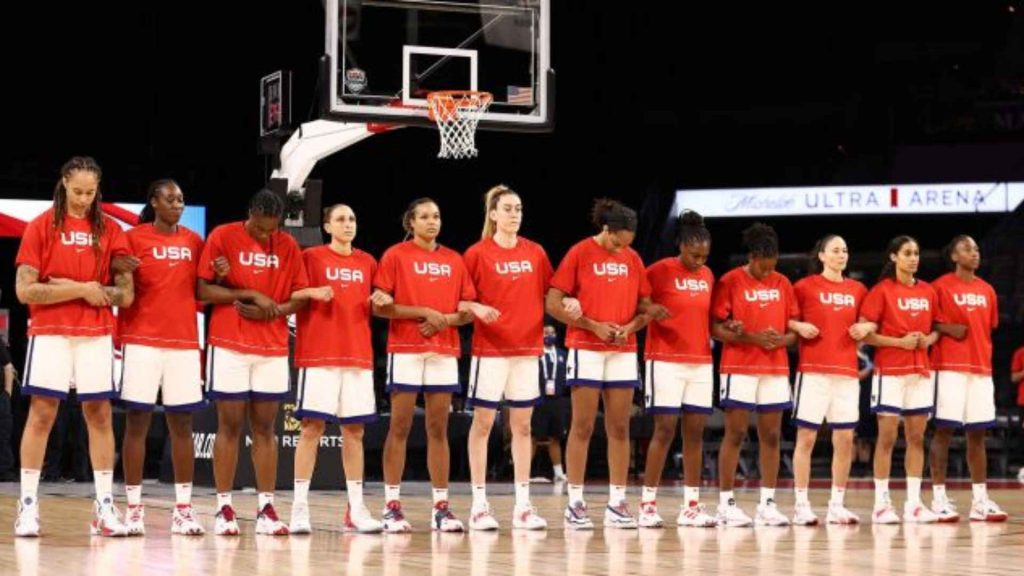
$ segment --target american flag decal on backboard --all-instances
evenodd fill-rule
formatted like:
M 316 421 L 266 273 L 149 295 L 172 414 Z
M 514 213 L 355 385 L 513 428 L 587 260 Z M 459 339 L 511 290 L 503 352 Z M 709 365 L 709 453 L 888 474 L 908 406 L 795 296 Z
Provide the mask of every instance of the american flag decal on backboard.
M 533 87 L 508 86 L 507 91 L 507 104 L 526 105 L 534 105 Z

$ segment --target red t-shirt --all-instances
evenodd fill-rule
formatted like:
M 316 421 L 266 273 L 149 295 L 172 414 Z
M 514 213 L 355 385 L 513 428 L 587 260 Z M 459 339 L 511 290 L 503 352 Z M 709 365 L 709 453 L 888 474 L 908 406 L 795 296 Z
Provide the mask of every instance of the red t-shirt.
M 428 251 L 411 240 L 391 246 L 382 256 L 374 282 L 374 286 L 392 295 L 396 305 L 427 307 L 445 314 L 456 313 L 459 301 L 474 301 L 477 294 L 461 257 L 457 252 L 440 245 L 433 251 Z M 419 331 L 420 319 L 392 319 L 389 324 L 388 353 L 435 353 L 454 356 L 460 356 L 459 334 L 456 328 L 450 327 L 428 338 L 421 335 Z
M 196 284 L 198 262 L 203 248 L 203 241 L 196 233 L 180 225 L 173 234 L 159 232 L 152 223 L 145 223 L 125 233 L 133 255 L 141 261 L 134 274 L 135 299 L 132 306 L 118 311 L 118 338 L 123 343 L 163 348 L 194 349 L 198 347 Z
M 16 259 L 16 264 L 30 266 L 39 272 L 38 281 L 44 283 L 55 277 L 82 282 L 97 281 L 104 285 L 111 285 L 110 261 L 113 256 L 129 254 L 130 249 L 124 233 L 116 221 L 104 215 L 104 232 L 99 241 L 99 250 L 93 249 L 91 220 L 65 215 L 63 226 L 54 229 L 54 213 L 51 207 L 30 222 L 25 229 Z M 77 336 L 82 337 L 107 335 L 113 332 L 114 318 L 110 307 L 93 307 L 82 298 L 55 304 L 29 304 L 31 322 L 28 331 L 28 336 L 45 335 Z
M 877 334 L 898 338 L 913 332 L 930 333 L 937 308 L 937 297 L 930 284 L 918 279 L 912 287 L 887 278 L 875 285 L 868 294 L 861 307 L 860 315 L 879 326 Z M 875 355 L 875 371 L 880 374 L 898 376 L 913 374 L 929 375 L 930 367 L 927 352 L 920 349 L 910 350 L 888 347 L 877 347 Z
M 328 302 L 310 300 L 309 305 L 298 312 L 295 351 L 295 365 L 299 367 L 346 367 L 371 369 L 373 358 L 370 329 L 372 284 L 377 268 L 375 258 L 357 248 L 349 255 L 342 255 L 331 249 L 328 244 L 307 249 L 302 254 L 311 287 L 332 286 L 334 297 Z
M 860 307 L 867 293 L 866 287 L 860 282 L 847 278 L 839 282 L 832 281 L 819 273 L 802 279 L 795 284 L 794 291 L 800 310 L 801 320 L 815 325 L 819 330 L 819 335 L 812 339 L 799 338 L 799 371 L 803 373 L 827 374 L 858 378 L 857 343 L 848 333 L 849 328 L 857 322 Z
M 472 353 L 476 356 L 540 356 L 543 348 L 544 299 L 552 274 L 552 267 L 544 249 L 538 244 L 518 236 L 516 247 L 504 249 L 491 238 L 484 239 L 470 247 L 464 255 L 465 266 L 476 288 L 478 302 L 496 308 L 501 314 L 497 321 L 487 324 L 478 319 L 474 320 Z
M 712 363 L 710 340 L 710 313 L 712 294 L 715 280 L 712 271 L 704 265 L 695 273 L 686 268 L 677 257 L 669 257 L 661 260 L 648 267 L 646 273 L 652 292 L 651 297 L 653 302 L 666 307 L 672 316 L 665 321 L 653 321 L 648 324 L 645 346 L 645 359 L 650 360 L 696 364 L 708 364 Z
M 230 273 L 220 282 L 224 287 L 255 290 L 280 303 L 288 302 L 292 293 L 309 285 L 298 244 L 291 236 L 280 230 L 273 233 L 266 244 L 262 244 L 246 232 L 243 221 L 220 225 L 211 232 L 201 256 L 198 271 L 199 277 L 211 283 L 214 279 L 213 260 L 224 255 L 230 264 Z M 288 333 L 287 318 L 279 317 L 269 321 L 248 320 L 240 316 L 232 304 L 214 305 L 209 330 L 208 343 L 241 353 L 268 356 L 286 356 L 288 352 Z
M 1014 373 L 1024 371 L 1024 345 L 1015 351 L 1012 357 L 1011 364 L 1011 372 Z M 1018 390 L 1017 405 L 1024 407 L 1024 380 L 1021 380 L 1018 384 Z
M 971 282 L 965 282 L 951 272 L 937 279 L 931 284 L 938 298 L 938 311 L 935 322 L 966 325 L 968 329 L 964 340 L 957 340 L 944 334 L 931 349 L 931 363 L 935 370 L 962 372 L 983 375 L 992 375 L 992 332 L 998 325 L 998 303 L 996 293 L 989 283 L 977 277 Z
M 616 252 L 611 252 L 603 247 L 591 236 L 574 245 L 562 260 L 551 282 L 553 287 L 579 300 L 585 316 L 593 321 L 617 323 L 624 326 L 635 317 L 639 298 L 649 296 L 651 291 L 642 260 L 636 252 L 628 247 Z M 601 341 L 594 333 L 574 326 L 568 326 L 565 346 L 569 348 L 598 351 L 631 352 L 636 350 L 636 334 L 630 334 L 626 345 L 617 345 Z
M 722 321 L 730 319 L 741 321 L 745 332 L 758 332 L 772 327 L 781 335 L 786 334 L 788 320 L 798 316 L 799 311 L 791 283 L 784 275 L 774 271 L 763 280 L 757 280 L 742 266 L 727 272 L 719 281 L 713 296 L 712 317 Z M 781 346 L 770 351 L 752 344 L 740 343 L 724 343 L 720 371 L 725 374 L 770 375 L 789 375 L 789 366 L 786 348 Z

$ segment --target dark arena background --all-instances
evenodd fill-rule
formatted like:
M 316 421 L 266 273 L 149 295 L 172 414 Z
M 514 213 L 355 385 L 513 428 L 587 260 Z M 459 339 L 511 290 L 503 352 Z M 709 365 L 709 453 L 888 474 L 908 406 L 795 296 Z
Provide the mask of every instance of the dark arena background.
M 309 177 L 322 183 L 322 204 L 348 203 L 359 217 L 356 246 L 377 257 L 404 237 L 400 216 L 412 199 L 432 196 L 442 211 L 441 243 L 461 253 L 480 238 L 484 192 L 500 182 L 518 191 L 524 204 L 522 235 L 541 243 L 556 266 L 572 244 L 594 232 L 588 215 L 595 198 L 612 197 L 638 210 L 639 228 L 633 246 L 647 265 L 675 253 L 673 220 L 680 206 L 703 212 L 713 238 L 708 265 L 718 277 L 746 260 L 740 233 L 755 221 L 773 225 L 780 240 L 779 270 L 795 282 L 806 274 L 808 254 L 818 237 L 840 233 L 850 246 L 849 273 L 871 287 L 883 266 L 887 241 L 903 233 L 917 238 L 922 249 L 920 277 L 930 281 L 946 271 L 939 252 L 958 233 L 973 236 L 981 247 L 981 275 L 998 293 L 1000 326 L 993 334 L 997 421 L 987 440 L 990 494 L 1010 515 L 1007 523 L 968 522 L 971 489 L 962 434 L 954 438 L 948 481 L 963 518 L 951 525 L 875 525 L 870 522 L 873 487 L 870 460 L 855 462 L 847 505 L 863 518 L 859 526 L 676 529 L 674 508 L 683 497 L 680 438 L 671 448 L 659 499 L 669 529 L 562 531 L 563 484 L 535 482 L 533 502 L 550 527 L 539 534 L 511 530 L 512 466 L 499 425 L 492 435 L 488 475 L 491 504 L 503 525 L 498 533 L 437 534 L 427 530 L 430 494 L 421 417 L 411 438 L 403 493 L 415 533 L 357 536 L 341 531 L 345 495 L 336 425 L 327 427 L 310 498 L 315 534 L 280 538 L 253 535 L 256 501 L 247 446 L 241 452 L 236 494 L 243 535 L 233 538 L 212 535 L 214 496 L 210 458 L 217 413 L 209 407 L 196 417 L 196 507 L 208 533 L 204 538 L 170 536 L 167 521 L 174 503 L 167 430 L 155 416 L 145 468 L 148 533 L 144 538 L 108 539 L 88 536 L 92 490 L 84 428 L 65 430 L 63 470 L 41 483 L 44 535 L 37 539 L 15 538 L 11 530 L 18 503 L 18 447 L 30 400 L 15 388 L 10 404 L 12 466 L 0 474 L 0 573 L 289 574 L 654 574 L 689 570 L 770 574 L 922 573 L 1011 574 L 1024 562 L 1024 497 L 1018 477 L 1024 458 L 1017 384 L 1011 382 L 1011 357 L 1024 340 L 1024 1 L 977 1 L 957 3 L 771 4 L 550 0 L 553 129 L 546 131 L 479 130 L 475 160 L 439 160 L 437 129 L 412 125 L 378 134 L 318 161 Z M 173 177 L 191 206 L 205 206 L 205 229 L 245 218 L 248 198 L 270 181 L 279 145 L 298 125 L 322 117 L 325 1 L 301 0 L 236 3 L 157 0 L 132 3 L 82 1 L 9 5 L 0 40 L 3 153 L 0 157 L 0 231 L 17 219 L 11 200 L 51 200 L 60 166 L 73 155 L 92 155 L 103 168 L 103 201 L 142 204 L 149 181 Z M 0 328 L 19 372 L 26 354 L 27 309 L 14 296 L 18 233 L 0 237 Z M 260 78 L 279 70 L 290 71 L 290 127 L 279 137 L 260 138 Z M 466 440 L 472 415 L 457 398 L 449 429 L 453 509 L 468 518 L 470 495 Z M 288 518 L 297 423 L 287 402 L 279 421 L 278 511 Z M 629 502 L 638 505 L 646 447 L 653 428 L 638 394 L 632 422 Z M 383 502 L 381 456 L 387 418 L 367 428 L 366 499 L 375 518 Z M 590 449 L 587 492 L 597 519 L 608 488 L 604 441 L 599 430 Z M 758 497 L 756 426 L 752 426 L 741 458 L 738 500 L 752 510 Z M 706 428 L 703 501 L 718 503 L 716 456 L 724 425 L 718 412 Z M 821 433 L 812 463 L 811 499 L 822 513 L 830 485 L 831 443 Z M 779 505 L 789 515 L 793 505 L 791 459 L 796 431 L 785 419 Z M 373 320 L 378 408 L 389 411 L 383 388 L 387 322 Z M 532 476 L 551 478 L 551 464 L 539 450 Z M 893 493 L 903 502 L 903 465 L 893 464 Z M 123 432 L 124 408 L 114 405 L 115 436 Z M 119 504 L 125 499 L 118 463 L 114 493 Z M 926 467 L 925 501 L 932 499 Z

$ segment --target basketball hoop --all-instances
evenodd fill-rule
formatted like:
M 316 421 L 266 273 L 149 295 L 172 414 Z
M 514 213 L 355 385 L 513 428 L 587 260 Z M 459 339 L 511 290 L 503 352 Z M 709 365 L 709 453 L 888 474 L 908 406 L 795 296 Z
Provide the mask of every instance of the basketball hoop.
M 467 91 L 439 91 L 429 93 L 427 99 L 430 118 L 436 122 L 440 133 L 441 145 L 438 157 L 456 159 L 475 158 L 478 152 L 475 146 L 475 133 L 480 119 L 493 101 L 493 95 L 487 92 Z

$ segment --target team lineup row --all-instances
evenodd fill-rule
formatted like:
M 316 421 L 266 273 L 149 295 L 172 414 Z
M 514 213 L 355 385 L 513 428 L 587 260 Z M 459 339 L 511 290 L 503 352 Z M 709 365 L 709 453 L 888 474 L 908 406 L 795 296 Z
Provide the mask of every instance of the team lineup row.
M 97 489 L 92 533 L 113 536 L 145 533 L 141 470 L 151 412 L 160 393 L 171 437 L 177 504 L 172 515 L 172 533 L 203 534 L 192 508 L 191 412 L 213 399 L 219 418 L 213 458 L 217 495 L 216 534 L 239 534 L 231 497 L 242 427 L 248 419 L 258 495 L 257 534 L 310 533 L 308 489 L 325 423 L 339 422 L 343 438 L 342 461 L 347 483 L 346 530 L 404 532 L 413 529 L 402 512 L 400 486 L 416 400 L 423 393 L 435 531 L 464 530 L 448 504 L 449 457 L 447 427 L 452 393 L 458 391 L 459 326 L 474 323 L 468 401 L 474 409 L 468 449 L 473 496 L 469 529 L 497 530 L 486 496 L 487 440 L 501 402 L 509 406 L 515 485 L 514 529 L 546 529 L 547 523 L 529 503 L 530 417 L 551 375 L 542 362 L 544 314 L 566 324 L 567 382 L 572 391 L 572 418 L 565 456 L 569 496 L 562 523 L 569 529 L 593 529 L 582 492 L 587 452 L 599 404 L 604 406 L 609 488 L 603 524 L 620 528 L 661 527 L 656 490 L 677 425 L 683 433 L 685 488 L 677 522 L 688 527 L 818 524 L 807 495 L 813 440 L 826 419 L 833 430 L 833 485 L 826 521 L 844 524 L 860 521 L 843 503 L 858 412 L 857 344 L 876 346 L 871 407 L 878 416 L 873 522 L 900 522 L 887 490 L 892 454 L 901 418 L 904 424 L 908 494 L 904 522 L 956 521 L 959 515 L 944 493 L 945 455 L 953 429 L 965 426 L 974 494 L 970 518 L 1000 522 L 1008 517 L 985 493 L 984 433 L 995 422 L 991 333 L 998 321 L 996 293 L 976 273 L 981 259 L 974 239 L 958 235 L 944 253 L 953 271 L 930 284 L 916 278 L 920 248 L 909 235 L 892 239 L 881 280 L 871 289 L 843 275 L 849 255 L 842 237 L 826 235 L 813 250 L 811 274 L 794 285 L 776 270 L 779 242 L 772 227 L 756 223 L 743 233 L 749 261 L 716 279 L 706 265 L 712 237 L 698 213 L 686 212 L 678 219 L 678 255 L 646 266 L 631 246 L 637 227 L 636 212 L 612 200 L 596 200 L 592 215 L 597 232 L 572 247 L 555 270 L 542 247 L 518 234 L 524 208 L 517 192 L 499 185 L 487 192 L 482 239 L 461 255 L 438 243 L 442 213 L 429 197 L 412 201 L 402 220 L 409 239 L 389 248 L 378 261 L 354 247 L 356 215 L 343 203 L 325 209 L 323 226 L 331 242 L 303 251 L 280 227 L 284 202 L 267 189 L 251 197 L 247 220 L 217 226 L 205 241 L 178 223 L 184 209 L 184 193 L 172 179 L 153 182 L 137 226 L 125 233 L 100 210 L 101 169 L 91 158 L 75 157 L 62 167 L 52 208 L 28 224 L 17 258 L 17 296 L 31 311 L 23 392 L 33 395 L 21 447 L 21 497 L 14 531 L 20 536 L 39 536 L 38 480 L 49 430 L 72 381 L 83 404 Z M 379 521 L 363 501 L 363 424 L 375 418 L 370 316 L 389 318 L 386 389 L 392 409 L 383 457 L 385 503 Z M 290 524 L 279 519 L 273 505 L 277 454 L 274 426 L 280 400 L 289 393 L 287 316 L 296 314 L 297 411 L 303 427 L 295 458 L 295 493 Z M 630 406 L 640 381 L 636 333 L 646 328 L 644 403 L 655 422 L 637 516 L 626 505 Z M 700 504 L 701 439 L 706 415 L 714 409 L 710 339 L 723 343 L 719 405 L 725 412 L 725 434 L 719 455 L 720 503 L 714 516 Z M 756 411 L 762 489 L 754 520 L 736 505 L 732 487 L 750 413 Z M 775 505 L 782 413 L 790 408 L 799 427 L 796 454 L 796 507 L 792 520 Z M 122 458 L 128 507 L 124 518 L 113 503 L 114 444 L 110 402 L 115 397 L 128 407 Z M 924 431 L 932 414 L 939 425 L 932 446 L 934 500 L 929 508 L 920 500 Z M 199 303 L 211 306 L 203 379 L 194 310 Z M 799 346 L 798 378 L 791 388 L 786 347 Z M 121 375 L 112 374 L 114 325 L 124 361 Z

